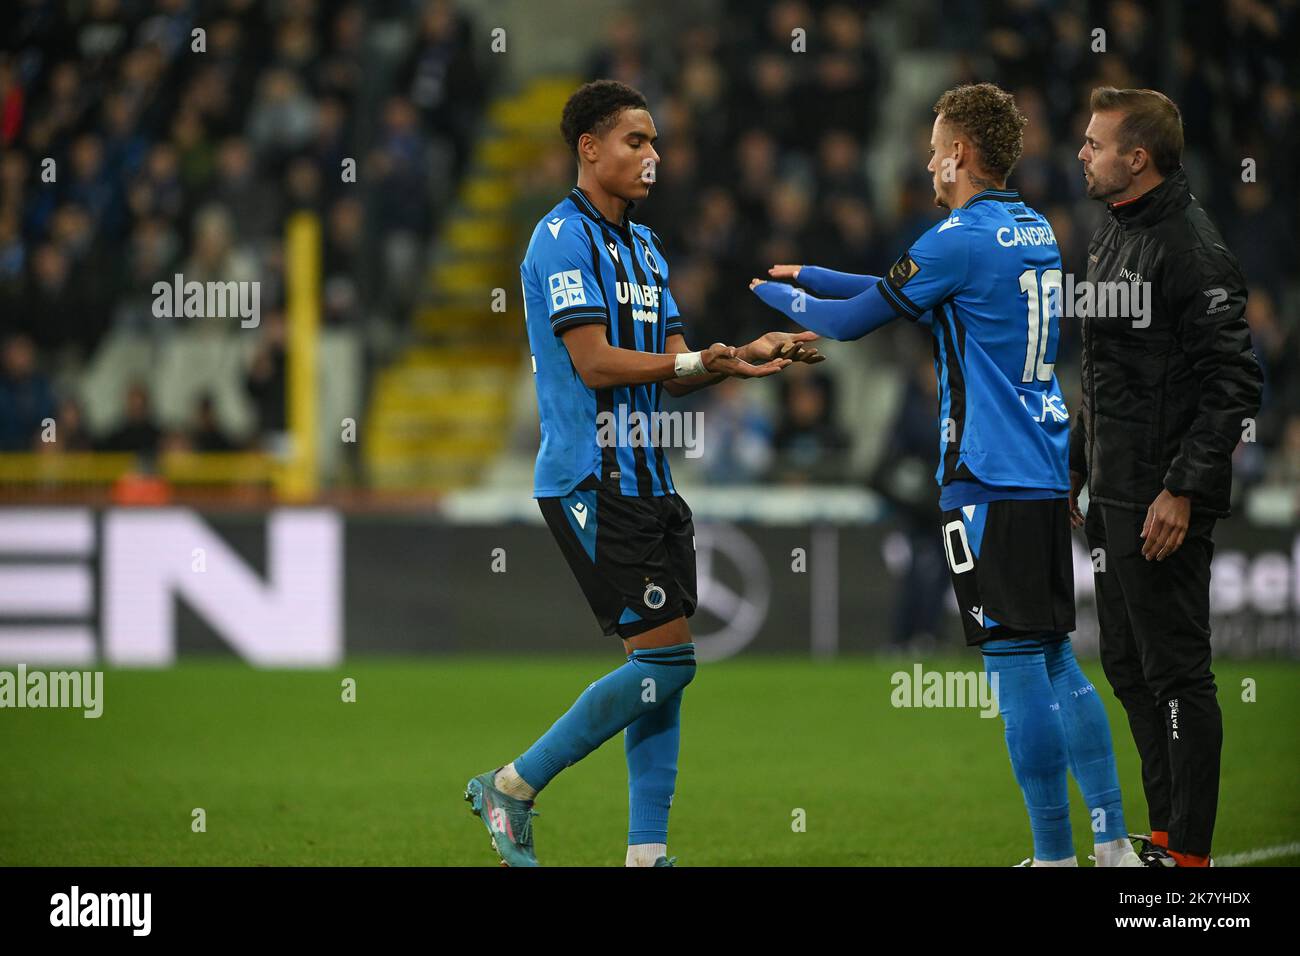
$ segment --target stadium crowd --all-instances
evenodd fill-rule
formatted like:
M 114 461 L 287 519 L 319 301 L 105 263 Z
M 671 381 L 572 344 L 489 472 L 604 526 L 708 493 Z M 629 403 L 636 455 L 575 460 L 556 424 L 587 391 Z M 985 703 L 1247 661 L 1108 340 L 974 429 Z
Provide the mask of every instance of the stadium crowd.
M 144 381 L 128 385 L 118 426 L 93 437 L 81 433 L 77 382 L 96 349 L 114 332 L 126 330 L 162 337 L 206 320 L 155 318 L 153 284 L 179 273 L 188 281 L 259 281 L 262 313 L 258 346 L 249 352 L 244 384 L 259 415 L 248 444 L 283 427 L 283 237 L 286 218 L 301 208 L 319 213 L 324 224 L 324 322 L 364 327 L 370 320 L 404 320 L 417 293 L 423 250 L 447 204 L 454 175 L 466 162 L 482 94 L 477 60 L 469 54 L 470 21 L 450 1 L 357 3 L 353 0 L 87 0 L 19 0 L 8 9 L 0 56 L 0 304 L 5 342 L 0 372 L 0 451 L 86 448 L 154 451 L 159 447 L 228 448 L 237 442 L 220 431 L 206 395 L 187 414 L 192 424 L 163 433 Z M 372 17 L 409 23 L 409 41 L 395 52 L 366 43 Z M 55 417 L 65 431 L 57 443 L 40 442 L 41 420 Z M 360 168 L 349 181 L 344 160 Z

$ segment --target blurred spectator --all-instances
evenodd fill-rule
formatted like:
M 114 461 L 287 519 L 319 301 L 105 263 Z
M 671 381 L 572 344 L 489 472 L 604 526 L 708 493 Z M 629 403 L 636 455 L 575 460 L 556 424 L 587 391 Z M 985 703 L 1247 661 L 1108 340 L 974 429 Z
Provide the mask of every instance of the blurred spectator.
M 322 195 L 321 172 L 317 165 L 308 156 L 300 156 L 291 161 L 288 167 L 283 190 L 289 212 L 307 211 L 317 213 L 322 211 Z
M 24 90 L 18 79 L 17 69 L 8 54 L 0 54 L 0 145 L 9 148 L 15 141 L 21 128 L 25 101 Z
M 1278 205 L 1269 184 L 1266 180 L 1249 183 L 1238 183 L 1235 187 L 1238 211 L 1235 217 L 1224 226 L 1225 240 L 1248 272 L 1249 283 L 1260 288 L 1275 302 L 1281 294 L 1284 280 L 1294 274 L 1297 250 L 1293 238 L 1295 231 L 1295 209 L 1288 210 Z
M 1251 287 L 1248 292 L 1246 315 L 1256 356 L 1264 372 L 1264 396 L 1260 413 L 1257 441 L 1268 450 L 1281 443 L 1287 417 L 1300 413 L 1300 372 L 1297 368 L 1297 358 L 1300 354 L 1300 327 L 1283 325 L 1274 296 L 1263 287 Z
M 0 210 L 0 302 L 12 301 L 21 289 L 26 268 L 26 249 L 16 211 L 7 207 Z
M 853 136 L 863 135 L 876 126 L 880 99 L 875 94 L 881 84 L 880 67 L 874 49 L 865 43 L 865 23 L 861 12 L 848 4 L 836 4 L 823 15 L 821 26 L 830 41 L 830 50 L 815 63 L 812 87 L 805 98 L 815 129 L 843 129 Z
M 1270 462 L 1266 476 L 1269 482 L 1280 487 L 1289 489 L 1300 497 L 1300 414 L 1293 414 L 1285 423 L 1281 442 Z
M 274 312 L 261 323 L 261 336 L 247 374 L 245 386 L 256 407 L 261 432 L 274 436 L 284 432 L 286 428 L 285 391 L 287 385 L 285 345 L 285 325 L 283 313 Z
M 59 248 L 68 258 L 70 270 L 77 276 L 81 293 L 88 298 L 98 299 L 110 295 L 108 282 L 112 274 L 110 257 L 96 237 L 93 223 L 84 208 L 68 202 L 57 209 L 51 221 L 50 236 Z
M 791 367 L 781 378 L 782 410 L 774 441 L 777 456 L 774 472 L 780 480 L 800 483 L 843 479 L 844 475 L 844 454 L 849 446 L 847 436 L 832 419 L 832 401 L 833 383 L 826 375 L 801 365 Z
M 170 143 L 158 143 L 150 149 L 142 172 L 132 184 L 130 202 L 131 210 L 137 217 L 143 215 L 156 215 L 177 222 L 185 211 L 185 191 L 180 176 L 180 166 L 177 151 Z
M 327 281 L 338 280 L 352 283 L 356 287 L 364 287 L 364 277 L 368 275 L 369 255 L 365 234 L 365 208 L 357 197 L 345 197 L 336 201 L 329 210 L 324 243 L 323 272 Z M 358 281 L 354 282 L 351 277 L 358 274 Z
M 32 257 L 23 300 L 16 323 L 43 349 L 53 350 L 79 345 L 88 349 L 96 343 L 107 324 L 106 301 L 94 295 L 90 275 L 85 283 L 74 273 L 69 255 L 54 242 L 47 242 L 37 247 Z
M 0 451 L 31 451 L 46 419 L 54 419 L 56 411 L 54 395 L 49 380 L 38 370 L 36 350 L 31 339 L 23 335 L 14 335 L 5 340 L 0 368 Z
M 772 428 L 766 416 L 755 406 L 753 390 L 737 379 L 727 379 L 712 390 L 707 410 L 703 411 L 704 433 L 704 469 L 709 481 L 717 484 L 757 482 L 764 477 L 774 458 Z
M 405 91 L 410 105 L 422 115 L 426 126 L 444 137 L 452 155 L 451 179 L 459 178 L 468 160 L 472 133 L 482 107 L 482 74 L 472 52 L 474 48 L 470 41 L 470 21 L 457 8 L 453 0 L 430 0 L 425 3 L 420 21 L 420 33 L 409 59 L 400 71 L 403 81 L 399 88 Z
M 339 99 L 328 98 L 320 101 L 317 113 L 316 133 L 308 154 L 320 175 L 327 196 L 335 197 L 352 188 L 352 184 L 344 182 L 342 176 L 344 160 L 351 158 L 352 150 L 348 144 L 347 115 L 346 109 Z
M 224 452 L 236 450 L 237 446 L 227 435 L 221 427 L 216 417 L 214 400 L 211 394 L 204 394 L 199 397 L 196 408 L 195 423 L 189 434 L 189 443 L 192 450 L 200 452 Z
M 37 442 L 36 446 L 39 451 L 50 453 L 90 452 L 95 450 L 93 442 L 86 432 L 81 407 L 74 399 L 66 398 L 59 403 L 53 441 L 47 442 L 43 441 Z
M 247 141 L 239 136 L 223 140 L 217 151 L 215 173 L 207 194 L 208 201 L 228 209 L 236 222 L 250 235 L 262 236 L 271 233 L 278 225 L 280 217 L 280 192 L 274 183 L 258 175 L 252 151 Z
M 944 607 L 949 588 L 948 566 L 941 537 L 937 532 L 941 515 L 935 496 L 934 474 L 937 446 L 934 421 L 938 413 L 936 383 L 932 361 L 917 347 L 907 366 L 907 374 L 893 425 L 871 485 L 895 510 L 900 526 L 900 536 L 892 549 L 887 545 L 886 559 L 903 581 L 895 604 L 891 641 L 895 647 L 926 650 L 941 636 Z
M 220 205 L 208 205 L 195 215 L 191 257 L 184 262 L 181 270 L 186 282 L 231 281 L 252 281 L 258 277 L 252 254 L 236 243 L 235 224 L 228 211 Z
M 215 164 L 215 150 L 201 117 L 195 109 L 182 109 L 176 115 L 171 127 L 172 144 L 176 152 L 180 180 L 187 195 L 195 195 L 211 178 Z
M 427 167 L 428 141 L 418 122 L 418 116 L 410 101 L 396 96 L 386 103 L 376 151 L 372 156 L 373 172 L 377 181 L 377 212 L 382 232 L 399 231 L 419 234 L 427 223 L 428 212 L 425 203 L 416 201 L 428 192 Z
M 377 146 L 371 157 L 368 177 L 374 184 L 369 194 L 378 233 L 383 237 L 384 287 L 386 303 L 394 312 L 404 312 L 413 298 L 420 238 L 430 227 L 429 141 L 419 126 L 418 116 L 410 101 L 394 96 L 386 104 Z
M 126 395 L 124 420 L 120 426 L 109 434 L 101 445 L 104 451 L 129 452 L 150 458 L 158 452 L 162 434 L 154 419 L 148 389 L 140 382 L 129 385 Z
M 320 60 L 315 70 L 315 88 L 329 98 L 323 101 L 337 103 L 344 114 L 357 95 L 363 75 L 362 57 L 366 23 L 366 12 L 362 4 L 350 3 L 338 10 L 332 25 L 330 50 Z
M 662 92 L 660 70 L 655 69 L 650 56 L 652 44 L 645 37 L 640 16 L 631 10 L 620 10 L 610 17 L 605 27 L 603 43 L 592 56 L 588 64 L 587 74 L 617 80 L 642 91 L 648 98 L 657 99 Z
M 261 77 L 248 121 L 248 137 L 255 149 L 271 166 L 276 166 L 288 156 L 307 144 L 314 132 L 315 108 L 297 76 L 289 69 L 279 68 L 266 71 Z
M 77 139 L 72 148 L 70 178 L 64 191 L 64 199 L 85 209 L 97 227 L 112 235 L 120 226 L 122 212 L 116 186 L 104 161 L 102 143 L 96 135 L 86 134 Z

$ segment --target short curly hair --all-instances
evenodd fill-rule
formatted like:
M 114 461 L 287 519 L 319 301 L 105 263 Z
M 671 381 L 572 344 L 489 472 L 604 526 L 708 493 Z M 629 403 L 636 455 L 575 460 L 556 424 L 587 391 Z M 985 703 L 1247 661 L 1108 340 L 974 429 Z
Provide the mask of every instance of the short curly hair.
M 1023 130 L 1029 121 L 1018 109 L 1011 94 L 991 83 L 980 83 L 960 86 L 945 92 L 934 105 L 934 111 L 972 140 L 983 170 L 1004 182 L 1021 156 L 1023 145 Z
M 589 82 L 574 92 L 564 106 L 560 127 L 565 142 L 576 157 L 579 138 L 585 133 L 601 136 L 614 126 L 620 113 L 626 109 L 648 109 L 647 101 L 640 92 L 621 82 L 606 79 Z

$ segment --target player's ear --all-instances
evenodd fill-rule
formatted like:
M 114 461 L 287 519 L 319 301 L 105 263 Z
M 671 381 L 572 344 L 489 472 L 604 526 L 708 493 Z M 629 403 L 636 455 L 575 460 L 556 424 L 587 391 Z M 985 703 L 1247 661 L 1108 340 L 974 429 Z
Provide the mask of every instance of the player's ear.
M 1150 162 L 1150 157 L 1146 150 L 1141 147 L 1135 147 L 1130 160 L 1130 168 L 1131 174 L 1135 176 L 1140 174 L 1147 166 Z
M 967 144 L 959 138 L 955 138 L 952 142 L 953 147 L 952 166 L 954 170 L 961 168 L 968 156 Z

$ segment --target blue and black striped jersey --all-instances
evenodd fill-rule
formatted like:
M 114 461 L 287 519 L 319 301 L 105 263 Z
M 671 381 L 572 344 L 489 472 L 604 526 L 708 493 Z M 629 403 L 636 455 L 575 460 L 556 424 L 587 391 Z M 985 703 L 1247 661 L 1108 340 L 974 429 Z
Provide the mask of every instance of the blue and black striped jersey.
M 1062 265 L 1055 237 L 1047 219 L 1023 203 L 1016 191 L 991 189 L 980 192 L 921 236 L 876 286 L 898 314 L 929 325 L 934 337 L 935 365 L 939 388 L 939 465 L 935 476 L 948 501 L 951 485 L 976 483 L 1001 498 L 994 489 L 1016 489 L 1024 496 L 1065 494 L 1070 489 L 1067 472 L 1069 417 L 1053 367 L 1060 335 Z
M 608 221 L 576 187 L 537 224 L 520 267 L 527 326 L 540 414 L 541 442 L 535 468 L 534 497 L 565 496 L 591 474 L 613 485 L 624 495 L 655 496 L 675 493 L 665 451 L 644 440 L 626 440 L 628 428 L 619 426 L 659 412 L 661 384 L 591 389 L 580 379 L 561 337 L 565 330 L 581 324 L 602 324 L 612 346 L 646 352 L 665 353 L 667 336 L 683 332 L 682 321 L 668 287 L 668 266 L 659 240 L 648 227 L 626 220 L 620 226 Z

